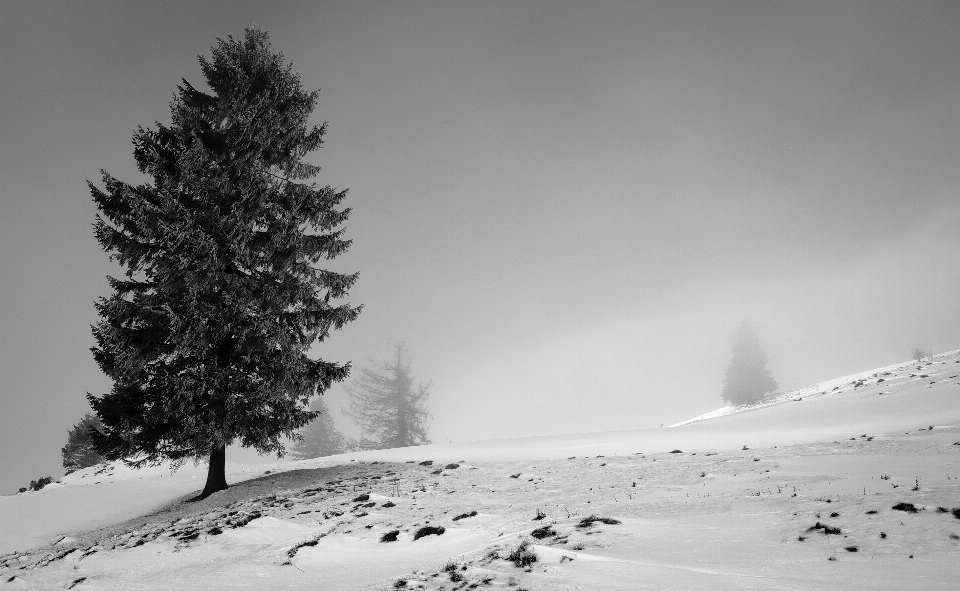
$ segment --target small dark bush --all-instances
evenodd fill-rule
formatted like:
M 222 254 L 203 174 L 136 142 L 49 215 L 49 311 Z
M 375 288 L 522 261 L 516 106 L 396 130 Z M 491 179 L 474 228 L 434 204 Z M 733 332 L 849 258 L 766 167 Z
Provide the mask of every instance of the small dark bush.
M 884 532 L 879 532 L 881 533 L 879 535 L 881 539 L 885 539 L 887 536 L 888 535 Z
M 544 513 L 539 509 L 538 508 L 535 516 L 532 520 L 541 520 L 545 518 L 546 514 Z
M 960 519 L 960 507 L 956 508 L 953 508 L 951 512 L 954 517 L 958 519 Z
M 445 528 L 441 526 L 424 526 L 417 530 L 414 536 L 414 541 L 426 536 L 431 535 L 441 535 L 445 532 Z
M 399 530 L 394 530 L 385 533 L 381 536 L 380 541 L 382 543 L 391 542 L 395 542 L 398 540 Z
M 599 517 L 595 515 L 591 515 L 591 516 L 584 518 L 578 523 L 577 527 L 582 528 L 586 528 L 592 526 L 592 524 L 596 522 L 600 522 L 609 525 L 614 525 L 622 523 L 616 519 L 605 517 Z
M 418 465 L 425 466 L 430 466 L 434 463 L 433 462 L 432 460 L 425 460 L 427 461 L 420 462 L 420 464 Z
M 353 502 L 364 502 L 369 501 L 369 494 L 364 493 L 353 499 Z
M 456 521 L 476 516 L 478 512 L 474 510 L 469 513 L 463 513 L 453 518 L 452 517 L 452 521 Z
M 893 506 L 892 509 L 906 512 L 911 513 L 917 513 L 918 509 L 911 503 L 907 503 L 901 502 Z
M 675 449 L 671 451 L 668 453 L 675 454 L 680 454 L 684 453 L 679 449 Z
M 387 501 L 387 502 L 382 504 L 381 507 L 384 508 L 390 508 L 396 506 L 396 504 L 391 501 Z
M 849 547 L 845 547 L 845 550 L 852 553 L 858 552 L 858 547 L 856 546 L 847 546 Z
M 877 514 L 879 512 L 876 510 L 870 510 L 865 513 L 869 515 Z
M 456 469 L 460 467 L 460 465 L 456 463 L 450 463 L 445 466 L 445 469 Z

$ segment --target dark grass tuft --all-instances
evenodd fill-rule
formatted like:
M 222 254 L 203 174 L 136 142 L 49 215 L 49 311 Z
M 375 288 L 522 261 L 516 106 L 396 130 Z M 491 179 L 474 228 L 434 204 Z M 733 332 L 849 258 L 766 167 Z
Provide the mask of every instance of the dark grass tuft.
M 370 497 L 369 494 L 364 493 L 360 495 L 353 499 L 353 503 L 354 501 L 356 503 L 369 501 Z
M 950 511 L 955 518 L 960 519 L 960 507 L 956 507 L 958 508 L 954 508 Z
M 293 558 L 297 553 L 300 548 L 305 547 L 312 547 L 317 545 L 321 537 L 323 537 L 323 533 L 313 538 L 306 540 L 295 545 L 288 550 L 287 554 L 289 558 Z
M 396 506 L 396 504 L 395 503 L 391 501 L 388 501 L 380 506 L 383 508 L 390 508 Z
M 591 516 L 584 518 L 578 523 L 577 527 L 581 528 L 585 528 L 589 527 L 596 522 L 600 522 L 609 525 L 614 525 L 622 523 L 615 519 L 607 517 L 599 517 L 595 515 L 591 515 Z
M 426 536 L 431 535 L 441 535 L 445 532 L 445 528 L 441 526 L 424 526 L 417 530 L 414 536 L 414 541 Z
M 556 531 L 552 529 L 552 527 L 548 525 L 536 529 L 531 532 L 531 536 L 536 539 L 543 539 L 548 537 L 552 537 L 558 535 Z
M 858 547 L 856 546 L 847 546 L 849 547 L 845 547 L 845 551 L 853 553 L 858 552 Z
M 810 532 L 820 530 L 826 535 L 839 535 L 842 533 L 840 527 L 834 527 L 824 524 L 823 524 L 818 521 L 814 526 L 808 528 L 807 532 Z
M 508 555 L 507 560 L 513 562 L 516 567 L 520 568 L 525 567 L 537 562 L 538 558 L 535 552 L 531 549 L 528 540 L 524 540 Z
M 398 540 L 399 530 L 393 530 L 383 534 L 380 539 L 380 543 L 396 542 Z
M 911 513 L 917 513 L 918 509 L 911 503 L 900 502 L 893 506 L 892 509 L 906 512 Z
M 477 515 L 477 511 L 474 510 L 469 513 L 463 513 L 452 518 L 452 521 L 457 521 L 468 518 L 473 517 Z

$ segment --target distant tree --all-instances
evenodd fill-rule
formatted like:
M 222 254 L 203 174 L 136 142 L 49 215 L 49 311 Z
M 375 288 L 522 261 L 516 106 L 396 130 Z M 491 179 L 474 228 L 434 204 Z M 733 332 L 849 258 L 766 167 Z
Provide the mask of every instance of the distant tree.
M 301 430 L 298 434 L 303 438 L 294 445 L 292 453 L 296 459 L 309 459 L 334 455 L 350 451 L 350 443 L 336 427 L 327 406 L 319 396 L 310 406 L 311 410 L 320 413 L 315 420 Z
M 132 466 L 209 459 L 207 482 L 198 499 L 227 488 L 224 469 L 226 447 L 235 441 L 264 453 L 284 454 L 284 440 L 319 415 L 306 408 L 312 398 L 348 376 L 350 367 L 308 357 L 310 347 L 357 317 L 361 308 L 330 303 L 344 297 L 358 276 L 316 268 L 317 261 L 334 259 L 351 245 L 336 228 L 348 218 L 350 209 L 336 209 L 347 193 L 307 182 L 321 170 L 303 157 L 321 148 L 327 125 L 307 125 L 319 92 L 307 92 L 281 54 L 273 52 L 266 33 L 249 27 L 243 39 L 220 39 L 212 49 L 212 59 L 198 58 L 209 94 L 184 81 L 171 101 L 172 124 L 135 132 L 134 154 L 139 170 L 154 182 L 131 186 L 103 172 L 104 191 L 88 183 L 99 212 L 94 232 L 103 249 L 125 269 L 125 279 L 108 278 L 113 294 L 96 302 L 101 321 L 94 327 L 94 357 L 114 386 L 109 394 L 88 397 L 103 425 L 104 433 L 93 433 L 97 450 L 109 460 L 123 459 Z
M 923 349 L 919 347 L 915 347 L 911 354 L 913 359 L 917 361 L 921 361 L 928 358 L 932 356 L 932 353 L 928 350 Z
M 767 367 L 767 357 L 749 323 L 744 321 L 741 325 L 735 338 L 731 360 L 726 371 L 722 395 L 722 399 L 732 404 L 738 405 L 749 404 L 758 400 L 768 393 L 774 391 L 779 387 L 771 372 Z
M 364 434 L 358 445 L 363 449 L 382 449 L 429 444 L 428 426 L 431 416 L 426 406 L 430 384 L 414 387 L 410 361 L 405 360 L 406 348 L 399 344 L 395 348 L 395 360 L 391 363 L 375 364 L 373 368 L 365 368 L 360 371 L 360 376 L 345 387 L 351 398 L 350 410 L 346 412 L 358 425 Z
M 22 487 L 17 491 L 20 493 L 27 492 L 28 490 L 33 491 L 38 491 L 42 489 L 53 481 L 52 477 L 48 476 L 46 477 L 42 477 L 37 480 L 31 481 L 28 487 Z
M 102 428 L 101 421 L 95 415 L 88 413 L 68 432 L 68 442 L 62 449 L 62 461 L 64 469 L 69 474 L 78 470 L 104 462 L 105 458 L 96 451 L 91 431 L 101 432 Z

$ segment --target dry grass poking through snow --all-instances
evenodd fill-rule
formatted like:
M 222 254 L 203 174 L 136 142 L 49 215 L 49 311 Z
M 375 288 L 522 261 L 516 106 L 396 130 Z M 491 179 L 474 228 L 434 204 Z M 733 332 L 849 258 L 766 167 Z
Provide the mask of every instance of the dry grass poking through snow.
M 732 451 L 697 449 L 697 441 L 682 442 L 682 452 L 644 455 L 628 449 L 617 456 L 531 461 L 370 463 L 276 473 L 238 484 L 195 504 L 180 500 L 157 512 L 101 530 L 69 536 L 47 547 L 0 556 L 0 587 L 31 589 L 66 588 L 84 589 L 173 588 L 376 589 L 616 589 L 629 580 L 649 589 L 739 589 L 745 580 L 759 588 L 839 588 L 902 589 L 920 581 L 929 588 L 952 588 L 960 575 L 960 426 L 923 425 L 894 433 L 855 433 L 823 443 L 761 448 L 752 441 L 737 442 Z M 885 398 L 890 383 L 923 380 L 924 388 L 956 387 L 956 364 L 942 378 L 923 366 L 896 373 L 877 372 L 837 386 Z
M 958 428 L 921 429 L 909 434 L 875 434 L 831 443 L 713 453 L 706 452 L 462 465 L 437 475 L 429 465 L 378 463 L 280 473 L 239 485 L 199 503 L 177 502 L 150 516 L 73 538 L 59 545 L 0 557 L 0 577 L 39 587 L 69 585 L 81 573 L 108 589 L 124 587 L 124 579 L 101 560 L 101 571 L 82 572 L 93 554 L 119 557 L 142 546 L 169 553 L 170 569 L 176 569 L 177 559 L 219 547 L 221 537 L 268 518 L 302 526 L 299 537 L 270 551 L 253 552 L 244 559 L 260 563 L 280 580 L 324 576 L 315 562 L 342 540 L 370 548 L 370 561 L 377 561 L 376 548 L 400 548 L 400 557 L 417 551 L 422 569 L 378 574 L 384 589 L 401 580 L 405 589 L 465 589 L 504 586 L 559 590 L 596 575 L 597 560 L 614 560 L 642 571 L 644 563 L 696 567 L 694 547 L 701 547 L 702 569 L 746 573 L 756 570 L 756 558 L 799 576 L 821 563 L 912 556 L 928 565 L 960 560 L 960 446 L 951 445 L 960 437 Z M 728 540 L 747 547 L 756 557 L 746 561 L 711 548 Z

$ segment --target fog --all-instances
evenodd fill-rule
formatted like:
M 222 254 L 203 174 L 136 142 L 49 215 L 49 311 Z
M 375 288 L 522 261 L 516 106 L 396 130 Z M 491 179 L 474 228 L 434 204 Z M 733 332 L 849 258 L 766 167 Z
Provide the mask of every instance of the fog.
M 266 28 L 308 88 L 322 89 L 315 119 L 331 122 L 326 147 L 312 159 L 324 168 L 317 182 L 350 189 L 347 234 L 354 246 L 331 266 L 362 273 L 348 300 L 365 306 L 360 318 L 314 349 L 318 356 L 359 366 L 388 358 L 393 343 L 406 342 L 416 379 L 432 383 L 433 439 L 438 442 L 653 427 L 680 421 L 717 407 L 734 331 L 743 319 L 751 321 L 782 389 L 902 361 L 918 346 L 938 352 L 960 347 L 960 233 L 960 110 L 960 11 L 954 3 L 757 2 L 663 3 L 287 3 L 275 5 L 166 2 L 129 6 L 116 1 L 79 6 L 5 2 L 0 7 L 0 45 L 4 83 L 0 89 L 0 316 L 0 492 L 7 493 L 42 475 L 61 475 L 59 449 L 87 407 L 84 395 L 110 389 L 90 356 L 93 299 L 108 292 L 105 276 L 115 272 L 90 231 L 95 211 L 83 181 L 98 179 L 101 167 L 128 183 L 139 180 L 128 141 L 137 126 L 169 121 L 168 101 L 181 77 L 199 82 L 196 54 L 207 54 L 217 36 L 239 35 L 248 23 Z M 339 385 L 327 394 L 332 410 L 347 404 Z

